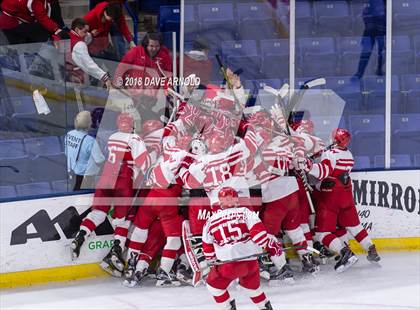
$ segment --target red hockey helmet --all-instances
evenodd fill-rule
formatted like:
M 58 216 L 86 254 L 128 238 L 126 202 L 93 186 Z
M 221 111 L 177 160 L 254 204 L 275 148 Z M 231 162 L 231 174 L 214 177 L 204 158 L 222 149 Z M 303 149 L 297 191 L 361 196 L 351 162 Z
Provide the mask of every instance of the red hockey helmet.
M 163 127 L 163 125 L 161 121 L 157 120 L 146 120 L 142 125 L 142 129 L 144 137 L 145 136 L 152 132 L 157 130 Z
M 232 208 L 233 207 L 237 207 L 239 204 L 238 194 L 234 188 L 230 187 L 224 187 L 219 191 L 218 196 L 219 202 L 222 209 Z
M 125 113 L 121 113 L 117 118 L 117 127 L 119 131 L 123 132 L 130 133 L 133 131 L 134 127 L 134 121 L 133 117 L 129 114 L 124 112 Z
M 345 129 L 341 128 L 337 128 L 332 131 L 332 143 L 342 148 L 346 148 L 350 142 L 351 137 L 350 132 Z
M 304 119 L 299 122 L 295 123 L 293 123 L 292 128 L 297 131 L 300 132 L 304 132 L 309 134 L 313 134 L 314 130 L 314 124 L 311 120 L 307 119 Z
M 265 111 L 259 111 L 255 113 L 249 118 L 249 122 L 259 127 L 269 130 L 273 127 L 273 122 L 269 114 Z
M 234 137 L 233 133 L 231 129 L 227 129 L 225 132 L 217 131 L 213 131 L 213 132 L 210 137 L 206 139 L 208 150 L 212 153 L 219 153 L 226 149 L 229 145 L 233 143 Z

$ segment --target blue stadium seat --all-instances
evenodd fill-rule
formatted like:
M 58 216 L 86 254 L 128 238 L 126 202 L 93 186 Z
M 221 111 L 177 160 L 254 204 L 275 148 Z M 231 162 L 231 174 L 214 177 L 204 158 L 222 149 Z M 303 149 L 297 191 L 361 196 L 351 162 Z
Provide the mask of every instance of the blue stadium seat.
M 27 183 L 31 181 L 30 176 L 30 171 L 29 171 L 31 164 L 30 158 L 26 155 L 24 156 L 7 159 L 0 159 L 0 185 L 11 185 L 22 184 Z
M 408 168 L 412 167 L 411 158 L 410 160 L 410 155 L 404 154 L 400 154 L 398 155 L 391 155 L 391 157 L 390 164 L 391 168 Z M 374 158 L 374 168 L 383 168 L 385 165 L 385 156 L 383 155 L 376 155 Z
M 316 19 L 317 25 L 317 33 L 322 36 L 329 35 L 351 35 L 352 19 L 350 15 L 350 11 L 348 5 L 346 1 L 319 1 L 314 3 L 314 14 Z
M 403 74 L 410 73 L 414 71 L 414 66 L 413 49 L 411 48 L 411 44 L 410 37 L 406 36 L 393 36 L 392 41 L 392 74 Z M 385 51 L 382 52 L 385 53 Z
M 53 155 L 58 154 L 63 152 L 60 141 L 59 137 L 55 136 L 43 136 L 45 137 L 28 138 L 24 139 L 25 148 L 28 155 L 32 156 L 43 155 Z
M 200 34 L 206 38 L 212 43 L 216 43 L 221 41 L 232 40 L 236 39 L 237 35 L 237 24 L 234 17 L 233 10 L 233 4 L 229 3 L 213 3 L 211 4 L 198 4 L 198 15 L 200 27 Z
M 36 183 L 32 183 L 17 185 L 16 188 L 18 196 L 22 197 L 25 196 L 33 196 L 49 194 L 53 193 L 53 192 L 49 183 L 47 182 L 38 182 Z
M 65 154 L 57 154 L 59 155 L 42 156 L 38 156 L 33 159 L 31 163 L 30 176 L 31 174 L 31 180 L 35 182 L 51 181 L 58 180 L 62 180 L 67 178 L 67 162 Z
M 420 72 L 420 35 L 418 35 L 413 37 L 414 54 L 415 58 L 416 72 Z
M 173 6 L 161 6 L 160 9 L 159 20 L 159 24 L 160 32 L 175 32 L 179 33 L 180 23 L 180 7 L 179 5 L 175 5 Z
M 198 20 L 197 16 L 195 12 L 195 7 L 192 5 L 185 5 L 185 13 L 184 17 L 185 23 L 184 27 L 185 31 L 185 40 L 188 41 L 192 41 L 198 36 L 199 30 Z
M 420 154 L 415 154 L 414 157 L 414 166 L 416 167 L 420 167 Z
M 273 40 L 261 40 L 260 43 L 262 58 L 262 75 L 266 78 L 272 79 L 273 78 L 283 78 L 288 76 L 289 72 L 289 40 L 285 39 L 275 39 Z
M 316 135 L 320 137 L 325 141 L 326 141 L 328 144 L 330 139 L 332 130 L 338 127 L 343 128 L 347 128 L 346 122 L 344 118 L 342 118 L 338 119 L 338 117 L 332 116 L 311 116 L 311 120 L 313 121 L 314 125 L 314 131 Z
M 19 115 L 30 115 L 35 114 L 37 113 L 33 99 L 31 96 L 23 96 L 21 97 L 16 97 L 10 98 L 14 115 L 18 114 Z
M 247 80 L 250 79 L 255 79 L 262 78 L 261 69 L 261 56 L 236 56 L 232 55 L 227 57 L 226 61 L 226 65 L 234 71 L 240 70 L 244 71 L 240 75 L 241 79 Z
M 55 181 L 51 182 L 51 186 L 54 192 L 65 192 L 69 191 L 68 186 L 68 181 L 66 180 L 57 180 L 59 181 Z
M 360 80 L 353 80 L 348 76 L 337 76 L 335 77 L 327 77 L 326 80 L 327 81 L 326 88 L 331 89 L 339 95 L 346 102 L 345 109 L 345 115 L 350 114 L 360 110 L 363 102 L 363 98 L 361 94 L 361 89 Z
M 317 76 L 321 75 L 326 76 L 336 75 L 337 67 L 337 55 L 335 50 L 335 46 L 334 39 L 330 37 L 325 37 L 323 38 L 303 38 L 298 40 L 300 53 L 302 57 L 301 66 L 298 66 L 302 73 L 302 76 Z
M 351 148 L 355 156 L 366 155 L 372 158 L 376 155 L 384 155 L 385 147 L 384 140 L 385 142 L 385 123 L 383 115 L 351 115 L 349 118 L 349 128 L 352 135 Z
M 265 85 L 271 86 L 272 87 L 276 89 L 279 89 L 282 85 L 282 80 L 278 79 L 261 79 L 259 80 L 249 80 L 245 81 L 245 88 L 248 89 L 252 90 L 255 86 L 259 89 L 263 89 Z
M 4 159 L 20 157 L 25 156 L 26 154 L 23 142 L 21 139 L 13 139 L 11 140 L 0 140 L 0 159 Z
M 239 37 L 241 40 L 250 39 L 266 39 L 275 38 L 277 35 L 276 27 L 273 16 L 273 7 L 268 3 L 259 3 L 252 2 L 248 3 L 241 3 L 237 4 L 237 13 L 239 21 Z
M 297 37 L 299 37 L 312 36 L 314 32 L 314 19 L 311 5 L 309 1 L 300 1 L 296 2 L 296 31 Z
M 221 46 L 222 54 L 225 59 L 229 56 L 257 56 L 258 52 L 257 48 L 256 41 L 252 40 L 244 40 L 240 41 L 226 41 L 221 43 Z
M 420 113 L 420 74 L 413 75 L 405 75 L 401 76 L 401 89 L 403 94 L 405 98 L 405 112 L 410 113 Z
M 385 76 L 365 76 L 362 81 L 362 85 L 363 91 L 365 98 L 365 103 L 366 113 L 376 114 L 380 114 L 384 113 L 385 109 Z M 393 75 L 391 80 L 392 100 L 392 112 L 397 113 L 404 109 L 400 101 L 399 100 L 399 81 L 397 76 Z
M 393 0 L 393 29 L 399 33 L 403 33 L 406 34 L 410 32 L 414 34 L 418 34 L 418 30 L 420 26 L 420 1 L 416 0 Z
M 354 170 L 362 170 L 369 169 L 371 168 L 370 159 L 368 156 L 355 156 L 354 159 L 355 163 L 354 166 Z
M 391 142 L 392 152 L 394 154 L 409 154 L 413 155 L 420 150 L 420 114 L 400 114 L 392 116 L 392 130 L 393 134 Z
M 241 74 L 241 78 L 245 80 L 250 79 L 258 79 L 261 75 L 260 76 L 261 64 L 261 58 L 258 54 L 256 42 L 252 40 L 244 40 L 240 41 L 228 41 L 222 42 L 221 46 L 222 54 L 227 66 L 231 68 L 235 71 L 241 68 L 244 72 Z
M 0 186 L 0 199 L 13 198 L 17 196 L 16 190 L 14 186 Z
M 358 70 L 359 63 L 362 50 L 362 40 L 366 41 L 364 44 L 370 44 L 371 42 L 368 38 L 358 37 L 343 37 L 341 38 L 337 38 L 337 47 L 340 57 L 339 63 L 340 69 L 341 74 L 346 75 L 354 75 Z M 370 57 L 369 62 L 366 68 L 364 73 L 368 75 L 370 74 L 374 74 L 376 66 L 377 60 L 377 53 L 374 49 Z

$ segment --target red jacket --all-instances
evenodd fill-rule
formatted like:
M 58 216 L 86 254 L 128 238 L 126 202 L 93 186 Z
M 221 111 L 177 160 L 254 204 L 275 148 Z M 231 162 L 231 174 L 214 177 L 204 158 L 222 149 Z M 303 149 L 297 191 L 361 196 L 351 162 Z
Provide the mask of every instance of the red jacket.
M 1 8 L 3 12 L 0 16 L 0 29 L 11 29 L 17 27 L 21 23 L 33 23 L 37 22 L 41 24 L 43 28 L 47 29 L 50 33 L 54 33 L 59 28 L 58 24 L 49 17 L 51 12 L 51 6 L 50 4 L 59 0 L 3 0 L 1 3 Z
M 156 85 L 145 85 L 145 78 L 158 78 L 163 76 L 159 69 L 163 70 L 168 79 L 172 77 L 172 60 L 170 52 L 165 46 L 161 45 L 160 51 L 152 60 L 148 55 L 144 47 L 142 46 L 138 46 L 128 51 L 117 68 L 115 74 L 115 84 L 119 86 L 131 89 L 144 90 L 137 93 L 136 94 L 142 93 L 154 97 L 156 96 L 156 89 L 161 88 Z
M 112 22 L 103 22 L 104 11 L 105 7 L 110 3 L 108 2 L 102 2 L 97 4 L 94 8 L 85 15 L 84 18 L 89 25 L 90 31 L 94 30 L 98 30 L 98 35 L 94 38 L 93 42 L 89 46 L 89 54 L 97 54 L 102 51 L 108 48 L 109 42 L 108 35 L 109 35 Z M 132 35 L 129 30 L 125 20 L 125 16 L 122 14 L 119 20 L 118 25 L 119 30 L 128 42 L 132 41 L 133 39 Z

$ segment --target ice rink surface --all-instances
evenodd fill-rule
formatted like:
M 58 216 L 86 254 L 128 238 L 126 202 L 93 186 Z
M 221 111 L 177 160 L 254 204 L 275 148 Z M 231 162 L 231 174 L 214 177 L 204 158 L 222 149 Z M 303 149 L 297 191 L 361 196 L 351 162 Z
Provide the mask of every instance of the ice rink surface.
M 263 288 L 271 301 L 274 309 L 289 310 L 347 309 L 382 310 L 393 310 L 420 309 L 420 252 L 383 254 L 380 266 L 370 264 L 363 255 L 359 255 L 359 262 L 350 269 L 341 274 L 336 274 L 332 269 L 332 265 L 321 266 L 321 272 L 317 277 L 298 279 L 294 285 L 290 286 L 268 287 L 267 282 L 263 282 Z M 69 283 L 5 290 L 0 293 L 0 309 L 116 309 L 152 309 L 161 310 L 165 309 L 218 310 L 216 305 L 204 286 L 194 288 L 185 286 L 177 288 L 154 288 L 154 280 L 149 280 L 141 287 L 131 289 L 123 287 L 118 279 L 112 278 L 103 279 L 83 280 Z M 238 310 L 255 309 L 246 296 L 233 285 L 230 289 L 231 294 L 236 300 Z

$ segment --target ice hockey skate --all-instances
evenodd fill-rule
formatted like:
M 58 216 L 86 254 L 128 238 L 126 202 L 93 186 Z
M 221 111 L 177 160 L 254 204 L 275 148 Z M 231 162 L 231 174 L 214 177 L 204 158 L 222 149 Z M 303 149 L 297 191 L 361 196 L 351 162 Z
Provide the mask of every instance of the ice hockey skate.
M 103 261 L 117 270 L 121 273 L 123 272 L 125 265 L 124 258 L 123 260 L 122 253 L 122 249 L 120 245 L 120 241 L 118 240 L 114 240 L 114 243 L 109 253 L 104 257 Z
M 308 253 L 303 255 L 301 260 L 302 264 L 302 272 L 309 273 L 313 275 L 317 274 L 320 270 L 320 268 L 318 262 L 317 263 L 312 255 L 313 254 Z
M 157 281 L 156 283 L 156 287 L 171 287 L 175 286 L 176 287 L 181 285 L 180 281 L 177 279 L 175 274 L 171 271 L 169 274 L 159 267 L 158 271 L 157 269 L 156 277 Z
M 376 263 L 380 261 L 381 259 L 377 252 L 376 247 L 375 245 L 371 245 L 368 250 L 367 260 L 370 262 L 376 262 Z
M 270 270 L 270 276 L 269 285 L 272 286 L 278 286 L 284 284 L 290 285 L 295 283 L 294 277 L 294 273 L 288 264 L 286 264 L 279 270 L 275 267 Z
M 356 263 L 358 260 L 357 256 L 352 252 L 348 246 L 345 246 L 340 252 L 340 256 L 338 261 L 334 267 L 337 273 L 340 273 L 346 270 Z
M 81 248 L 85 240 L 86 232 L 87 231 L 81 230 L 80 230 L 73 241 L 72 242 L 70 246 L 71 252 L 71 256 L 73 261 L 79 257 Z

